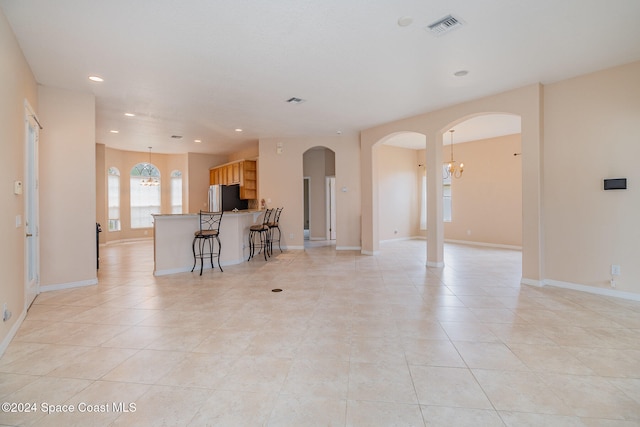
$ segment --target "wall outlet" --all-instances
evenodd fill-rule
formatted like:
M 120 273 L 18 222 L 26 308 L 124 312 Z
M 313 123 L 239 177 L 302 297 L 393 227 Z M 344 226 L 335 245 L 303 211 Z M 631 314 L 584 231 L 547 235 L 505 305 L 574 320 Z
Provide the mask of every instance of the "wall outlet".
M 620 276 L 621 274 L 621 270 L 620 265 L 611 264 L 611 275 L 614 276 Z
M 294 233 L 290 233 L 289 236 L 290 239 L 294 239 L 295 234 Z
M 616 283 L 615 280 L 611 279 L 610 281 L 610 285 L 613 289 L 614 288 L 616 287 Z

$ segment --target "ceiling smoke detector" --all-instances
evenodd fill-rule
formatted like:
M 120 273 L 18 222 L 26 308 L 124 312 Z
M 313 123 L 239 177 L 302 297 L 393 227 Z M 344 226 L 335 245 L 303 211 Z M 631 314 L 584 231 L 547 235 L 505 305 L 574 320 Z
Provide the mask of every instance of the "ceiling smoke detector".
M 427 26 L 425 29 L 431 33 L 435 36 L 440 36 L 444 34 L 454 30 L 462 26 L 463 22 L 459 19 L 451 15 L 448 15 L 443 18 Z

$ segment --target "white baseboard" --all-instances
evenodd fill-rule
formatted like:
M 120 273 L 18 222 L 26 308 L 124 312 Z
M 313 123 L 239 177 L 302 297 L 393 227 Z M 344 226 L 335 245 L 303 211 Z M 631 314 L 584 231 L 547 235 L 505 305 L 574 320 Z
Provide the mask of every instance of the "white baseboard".
M 0 358 L 4 354 L 10 343 L 15 336 L 18 330 L 26 317 L 26 309 L 23 309 L 20 315 L 16 320 L 14 324 L 9 331 L 9 332 L 5 337 L 0 344 Z
M 488 247 L 517 250 L 522 250 L 521 246 L 508 245 L 500 244 L 469 241 L 460 240 L 448 239 L 443 240 L 447 243 L 452 243 L 470 245 Z
M 96 278 L 82 281 L 65 283 L 60 284 L 46 285 L 42 285 L 38 288 L 40 292 L 47 292 L 51 291 L 68 289 L 80 287 L 90 286 L 98 284 L 98 279 Z
M 533 279 L 528 279 L 523 277 L 520 282 L 521 284 L 526 285 L 538 287 L 542 287 L 546 285 L 545 284 L 544 281 L 537 280 Z
M 442 268 L 445 266 L 444 262 L 429 262 L 429 260 L 426 264 L 427 267 L 436 268 Z
M 361 248 L 361 254 L 364 255 L 368 255 L 372 256 L 379 255 L 380 253 L 380 251 L 370 251 L 362 250 Z
M 616 289 L 601 288 L 585 285 L 547 279 L 543 281 L 545 285 L 559 288 L 568 289 L 590 293 L 605 296 L 607 296 L 636 301 L 640 301 L 640 294 L 615 290 Z
M 352 250 L 356 251 L 361 250 L 361 247 L 359 246 L 336 246 L 336 250 Z

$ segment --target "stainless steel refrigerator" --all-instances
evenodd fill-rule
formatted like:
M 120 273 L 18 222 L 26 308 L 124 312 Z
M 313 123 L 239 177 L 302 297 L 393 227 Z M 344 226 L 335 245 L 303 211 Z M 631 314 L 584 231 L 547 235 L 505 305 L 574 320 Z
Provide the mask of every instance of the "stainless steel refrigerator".
M 213 185 L 209 187 L 209 211 L 213 212 L 230 211 L 235 209 L 240 210 L 244 210 L 248 209 L 248 200 L 244 200 L 240 198 L 240 194 L 239 185 Z
M 222 192 L 221 187 L 223 186 L 217 185 L 210 185 L 208 194 L 209 208 L 209 212 L 222 212 Z

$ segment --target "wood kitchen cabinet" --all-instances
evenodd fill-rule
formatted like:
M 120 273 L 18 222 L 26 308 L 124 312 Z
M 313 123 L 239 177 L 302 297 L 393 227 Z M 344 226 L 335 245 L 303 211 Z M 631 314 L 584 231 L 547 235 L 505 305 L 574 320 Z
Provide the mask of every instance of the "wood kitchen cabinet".
M 210 170 L 210 185 L 231 185 L 240 184 L 240 199 L 257 199 L 257 164 L 255 160 L 243 160 L 212 168 Z
M 257 174 L 256 161 L 242 161 L 241 164 L 241 174 L 242 176 L 240 188 L 240 199 L 257 199 Z

